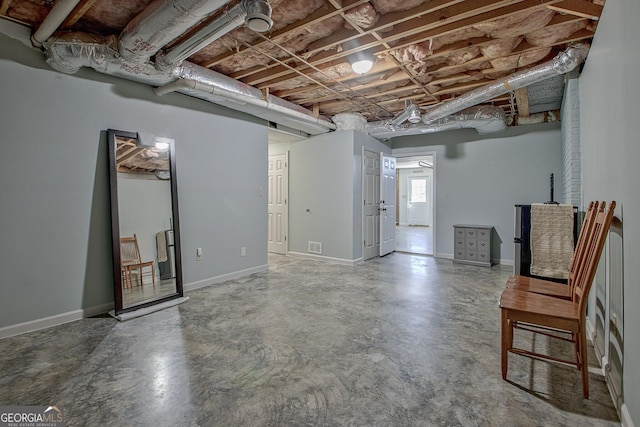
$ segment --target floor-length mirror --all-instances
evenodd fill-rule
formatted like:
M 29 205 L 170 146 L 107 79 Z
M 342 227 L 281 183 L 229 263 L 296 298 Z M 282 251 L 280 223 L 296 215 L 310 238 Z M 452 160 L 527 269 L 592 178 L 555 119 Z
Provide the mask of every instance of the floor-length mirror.
M 120 314 L 183 296 L 181 266 L 175 158 L 175 147 L 172 139 L 153 135 L 115 130 L 108 130 L 112 236 L 113 247 L 115 314 Z

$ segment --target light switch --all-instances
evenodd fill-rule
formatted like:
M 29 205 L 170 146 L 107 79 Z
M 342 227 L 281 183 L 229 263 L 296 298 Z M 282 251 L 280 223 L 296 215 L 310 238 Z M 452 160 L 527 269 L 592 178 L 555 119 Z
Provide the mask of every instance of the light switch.
M 196 253 L 196 260 L 200 260 L 202 259 L 202 255 L 203 253 L 202 248 L 197 248 Z

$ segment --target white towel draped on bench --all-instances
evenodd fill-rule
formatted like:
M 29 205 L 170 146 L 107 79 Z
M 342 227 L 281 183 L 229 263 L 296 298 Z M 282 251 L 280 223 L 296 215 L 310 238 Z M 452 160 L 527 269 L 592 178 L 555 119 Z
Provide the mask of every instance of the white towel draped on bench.
M 547 204 L 537 203 L 531 205 L 531 264 L 530 271 L 532 275 L 545 277 L 566 279 L 568 275 L 568 270 L 574 250 L 574 242 L 573 229 L 574 217 L 573 206 L 568 204 Z

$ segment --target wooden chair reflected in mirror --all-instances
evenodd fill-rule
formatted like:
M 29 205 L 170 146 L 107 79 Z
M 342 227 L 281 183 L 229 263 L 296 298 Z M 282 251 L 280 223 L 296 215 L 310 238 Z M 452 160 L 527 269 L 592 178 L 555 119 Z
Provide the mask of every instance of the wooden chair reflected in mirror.
M 170 138 L 111 129 L 107 131 L 109 155 L 109 178 L 111 208 L 113 272 L 114 278 L 114 314 L 116 318 L 139 309 L 149 309 L 154 305 L 164 306 L 184 301 L 182 283 L 179 224 L 174 141 Z
M 140 253 L 139 246 L 136 234 L 131 237 L 120 237 L 121 268 L 121 273 L 124 287 L 143 286 L 145 277 L 151 277 L 151 282 L 155 287 L 155 261 L 147 261 L 143 262 Z

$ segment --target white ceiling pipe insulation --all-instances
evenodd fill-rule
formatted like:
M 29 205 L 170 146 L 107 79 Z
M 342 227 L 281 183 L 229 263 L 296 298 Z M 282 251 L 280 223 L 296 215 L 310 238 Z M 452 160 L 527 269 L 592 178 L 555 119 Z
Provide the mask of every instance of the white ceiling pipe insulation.
M 486 105 L 481 105 L 468 108 L 456 114 L 441 118 L 428 124 L 423 123 L 410 125 L 400 126 L 395 125 L 389 121 L 370 122 L 366 124 L 367 133 L 371 136 L 378 139 L 388 139 L 401 136 L 416 135 L 446 131 L 450 130 L 471 128 L 476 130 L 480 134 L 485 134 L 502 131 L 507 127 L 505 114 L 502 108 Z
M 580 43 L 568 47 L 565 51 L 560 53 L 551 61 L 511 75 L 488 85 L 479 88 L 454 99 L 445 102 L 427 111 L 422 117 L 423 122 L 427 124 L 470 107 L 490 100 L 496 97 L 512 91 L 552 77 L 570 72 L 585 60 L 589 49 L 587 45 Z

